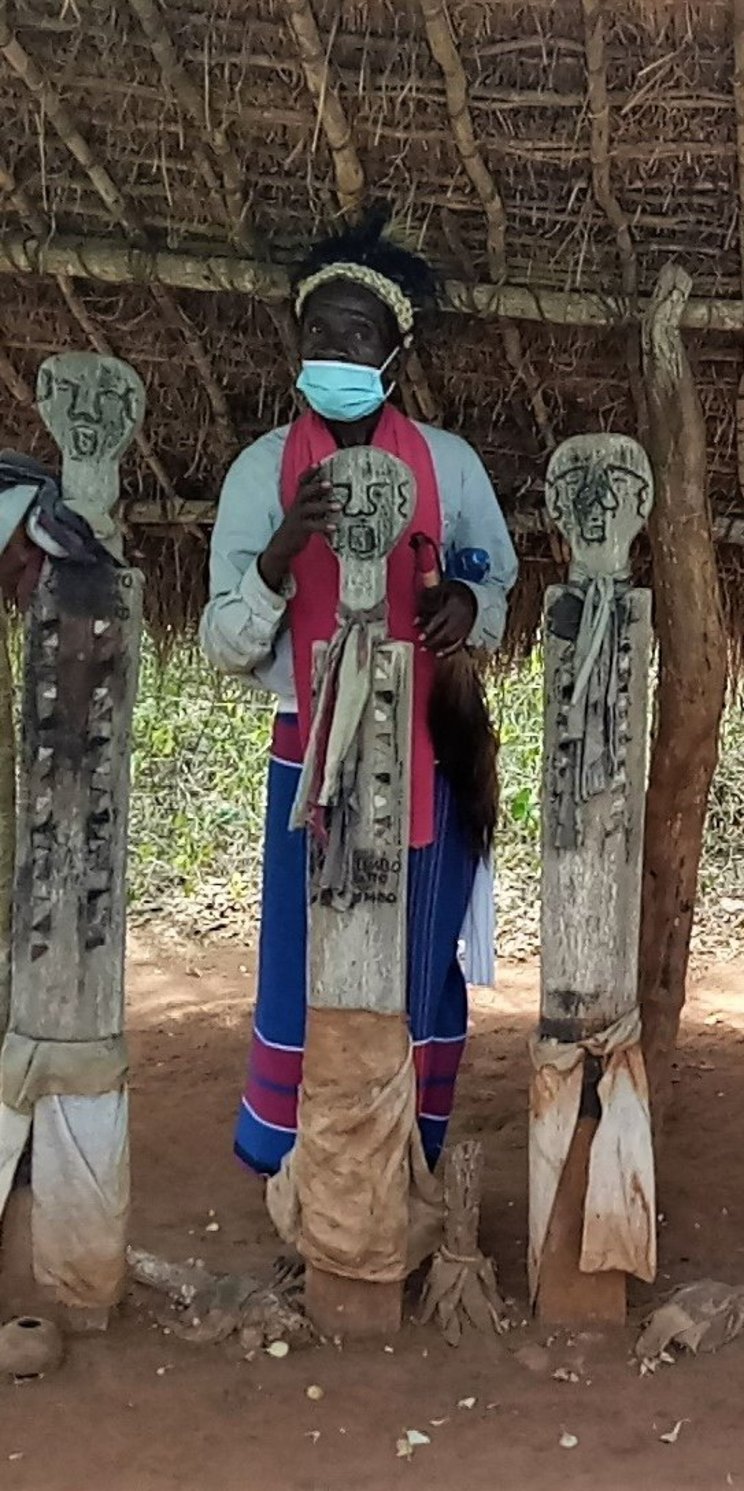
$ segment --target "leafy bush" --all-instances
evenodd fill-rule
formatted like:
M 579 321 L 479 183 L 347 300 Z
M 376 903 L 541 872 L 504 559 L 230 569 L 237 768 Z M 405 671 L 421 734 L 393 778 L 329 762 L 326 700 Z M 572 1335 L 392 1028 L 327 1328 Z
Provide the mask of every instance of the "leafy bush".
M 242 932 L 255 920 L 259 899 L 267 754 L 273 711 L 272 703 L 247 691 L 239 682 L 218 677 L 194 649 L 178 648 L 164 667 L 146 642 L 135 721 L 130 856 L 130 898 L 135 915 L 174 918 L 203 933 L 240 923 Z M 538 654 L 493 689 L 492 705 L 501 728 L 501 799 L 497 849 L 501 933 L 513 951 L 531 951 L 537 935 L 542 724 L 542 664 Z M 744 878 L 744 727 L 741 708 L 732 705 L 726 716 L 719 767 L 712 794 L 701 880 L 703 904 L 741 895 Z

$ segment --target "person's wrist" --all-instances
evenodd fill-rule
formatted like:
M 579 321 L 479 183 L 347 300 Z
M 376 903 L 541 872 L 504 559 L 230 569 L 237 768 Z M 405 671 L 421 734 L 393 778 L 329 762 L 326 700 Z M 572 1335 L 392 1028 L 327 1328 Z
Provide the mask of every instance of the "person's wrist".
M 278 594 L 287 578 L 292 555 L 288 552 L 286 544 L 273 538 L 258 559 L 257 564 L 259 575 L 269 589 Z

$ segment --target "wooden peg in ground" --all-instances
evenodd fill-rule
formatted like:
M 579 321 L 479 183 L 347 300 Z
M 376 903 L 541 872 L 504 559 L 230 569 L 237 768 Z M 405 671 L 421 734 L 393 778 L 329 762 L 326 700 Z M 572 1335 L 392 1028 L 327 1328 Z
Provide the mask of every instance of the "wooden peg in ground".
M 481 1252 L 478 1241 L 482 1187 L 483 1161 L 482 1147 L 479 1141 L 471 1140 L 456 1145 L 446 1153 L 444 1172 L 444 1242 L 434 1257 L 424 1293 L 421 1316 L 422 1324 L 435 1320 L 449 1345 L 458 1345 L 465 1330 L 470 1327 L 482 1332 L 501 1334 L 507 1330 L 509 1324 L 505 1304 L 499 1292 L 493 1262 Z

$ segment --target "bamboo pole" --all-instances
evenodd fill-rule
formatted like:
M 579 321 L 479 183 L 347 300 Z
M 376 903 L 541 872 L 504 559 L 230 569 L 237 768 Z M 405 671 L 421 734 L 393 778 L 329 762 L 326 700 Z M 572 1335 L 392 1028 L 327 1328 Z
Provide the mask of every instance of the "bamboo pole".
M 13 710 L 13 685 L 8 642 L 8 622 L 4 608 L 0 603 L 0 1042 L 7 1028 L 10 1004 L 12 907 L 15 851 L 16 788 L 15 783 L 15 736 Z
M 302 61 L 307 86 L 317 105 L 319 122 L 325 135 L 333 160 L 337 196 L 341 212 L 353 219 L 357 215 L 365 190 L 364 169 L 355 144 L 351 125 L 338 92 L 334 87 L 330 72 L 330 42 L 321 66 L 322 50 L 320 36 L 312 9 L 307 0 L 286 0 L 287 13 Z M 406 359 L 405 371 L 401 378 L 401 387 L 407 414 L 436 423 L 441 422 L 441 412 L 417 352 L 411 349 Z
M 112 284 L 160 284 L 196 291 L 244 294 L 272 305 L 288 300 L 290 279 L 284 269 L 234 255 L 226 243 L 204 251 L 176 251 L 139 248 L 114 237 L 57 238 L 45 244 L 18 232 L 0 236 L 0 273 L 71 277 Z M 450 278 L 443 284 L 441 308 L 488 321 L 502 317 L 549 325 L 583 327 L 623 327 L 643 316 L 651 302 L 645 298 L 634 310 L 623 296 L 586 291 L 562 291 L 513 283 L 470 283 Z M 683 330 L 739 334 L 744 330 L 744 299 L 689 298 L 679 322 Z
M 186 527 L 200 526 L 208 527 L 214 524 L 217 511 L 217 501 L 206 500 L 180 501 L 178 509 L 170 519 L 165 519 L 161 504 L 148 500 L 136 500 L 126 504 L 124 516 L 128 526 L 167 527 L 174 525 Z M 517 509 L 506 514 L 507 525 L 511 534 L 554 533 L 548 519 L 537 509 Z M 722 544 L 744 545 L 744 518 L 721 516 L 712 518 L 712 530 L 715 541 Z
M 242 170 L 225 130 L 211 127 L 207 100 L 193 82 L 177 53 L 163 18 L 163 11 L 151 0 L 128 0 L 129 7 L 140 23 L 165 82 L 172 92 L 179 106 L 203 132 L 210 149 L 219 163 L 224 181 L 227 215 L 237 242 L 245 249 L 255 249 L 254 238 L 245 220 L 244 183 Z M 193 154 L 211 194 L 219 196 L 219 186 L 201 140 Z
M 337 91 L 329 76 L 328 50 L 324 51 L 315 17 L 310 0 L 284 0 L 284 8 L 299 51 L 307 86 L 316 104 L 318 121 L 326 137 L 333 159 L 339 198 L 342 212 L 352 215 L 360 208 L 364 190 L 364 173 L 353 141 L 351 127 Z
M 124 196 L 106 168 L 98 161 L 73 112 L 63 102 L 34 61 L 17 40 L 7 20 L 6 0 L 0 0 L 0 50 L 9 66 L 34 96 L 39 96 L 63 144 L 86 171 L 91 182 L 112 217 L 134 242 L 146 244 L 148 231 Z M 210 360 L 196 329 L 162 283 L 151 283 L 152 293 L 165 320 L 182 335 L 191 359 L 200 376 L 224 444 L 232 452 L 238 445 L 237 434 L 231 421 L 225 397 L 213 373 Z M 24 190 L 19 190 L 7 167 L 1 169 L 0 184 L 10 191 L 15 207 L 39 241 L 47 242 L 52 233 L 44 217 Z M 223 141 L 224 148 L 218 152 L 223 168 L 236 235 L 243 247 L 254 247 L 252 236 L 242 231 L 242 210 L 235 196 L 238 166 L 230 147 Z M 107 356 L 112 354 L 63 275 L 57 276 L 58 284 L 72 312 L 98 351 Z M 136 440 L 144 458 L 172 502 L 179 500 L 160 459 L 140 432 Z M 157 16 L 148 0 L 131 0 L 146 29 L 157 23 Z M 155 37 L 154 54 L 164 60 L 163 44 L 170 41 L 162 26 Z M 219 143 L 222 137 L 214 130 L 209 137 Z M 196 110 L 196 99 L 189 93 L 189 104 Z M 174 52 L 169 60 L 177 66 Z
M 445 0 L 420 0 L 425 25 L 431 51 L 443 74 L 447 106 L 453 137 L 462 163 L 481 203 L 487 222 L 487 244 L 490 274 L 499 286 L 507 275 L 506 244 L 507 219 L 505 207 L 497 182 L 477 141 L 470 107 L 468 83 Z M 554 449 L 555 441 L 541 386 L 523 346 L 519 330 L 512 320 L 504 319 L 501 331 L 506 358 L 526 392 L 543 446 L 548 450 Z
M 604 0 L 581 0 L 584 22 L 588 97 L 591 121 L 590 152 L 593 190 L 596 201 L 615 232 L 622 273 L 623 291 L 628 298 L 634 298 L 637 291 L 637 262 L 628 220 L 612 188 L 610 154 L 610 108 L 607 81 L 605 38 L 605 11 Z
M 9 199 L 22 221 L 26 222 L 36 238 L 43 243 L 49 236 L 49 228 L 45 218 L 37 209 L 26 191 L 17 180 L 8 162 L 0 158 L 0 189 Z
M 5 0 L 0 4 L 0 51 L 10 69 L 36 99 L 48 117 L 61 140 L 86 173 L 95 189 L 105 203 L 113 219 L 126 231 L 134 235 L 138 233 L 138 225 L 122 194 L 105 166 L 97 160 L 94 152 L 82 134 L 73 115 L 37 64 L 16 37 L 8 21 Z

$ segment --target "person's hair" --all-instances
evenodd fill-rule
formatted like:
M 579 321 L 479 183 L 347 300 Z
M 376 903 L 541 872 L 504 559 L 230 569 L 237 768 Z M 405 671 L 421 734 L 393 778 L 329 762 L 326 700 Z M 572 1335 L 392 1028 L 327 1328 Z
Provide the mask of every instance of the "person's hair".
M 327 236 L 314 244 L 293 276 L 292 287 L 295 292 L 302 283 L 318 272 L 336 263 L 357 264 L 383 275 L 399 287 L 418 311 L 432 304 L 436 296 L 437 282 L 434 271 L 423 257 L 397 244 L 384 234 L 390 219 L 390 210 L 386 207 L 376 207 L 368 211 L 359 222 Z

